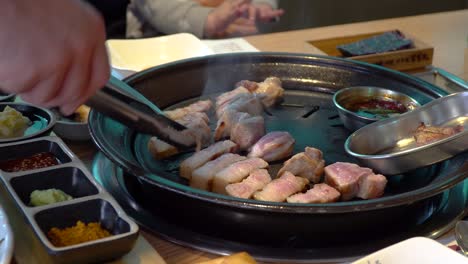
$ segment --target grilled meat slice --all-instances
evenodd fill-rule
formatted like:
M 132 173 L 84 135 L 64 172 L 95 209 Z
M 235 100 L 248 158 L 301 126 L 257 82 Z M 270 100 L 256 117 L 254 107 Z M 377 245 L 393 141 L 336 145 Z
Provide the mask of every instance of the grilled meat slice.
M 342 162 L 336 162 L 336 163 L 326 166 L 324 170 L 325 172 L 325 183 L 326 183 L 335 188 L 341 193 L 341 198 L 344 202 L 353 198 L 358 194 L 359 190 L 359 183 L 362 177 L 373 174 L 372 170 L 368 168 L 364 168 L 359 166 L 355 164 Z
M 261 116 L 245 116 L 239 119 L 238 122 L 233 125 L 230 135 L 230 139 L 238 145 L 240 150 L 246 150 L 248 149 L 263 136 L 265 135 L 265 127 L 264 118 Z
M 148 148 L 151 154 L 154 159 L 159 160 L 164 159 L 177 154 L 179 153 L 179 150 L 175 147 L 161 140 L 160 140 L 156 137 L 151 137 L 149 141 L 148 142 Z
M 180 119 L 182 118 L 189 113 L 196 112 L 207 112 L 211 109 L 212 105 L 212 101 L 210 100 L 201 100 L 189 105 L 185 107 L 177 108 L 178 109 L 164 111 L 167 117 L 168 117 L 174 120 Z
M 194 113 L 189 113 L 179 119 L 174 120 L 188 128 L 186 132 L 188 136 L 195 137 L 197 144 L 197 150 L 211 141 L 211 130 L 208 124 L 208 117 L 205 113 L 199 112 L 192 112 Z M 156 137 L 151 137 L 148 143 L 148 147 L 150 152 L 154 158 L 158 160 L 170 157 L 179 153 L 179 150 L 175 147 L 161 140 Z
M 190 186 L 196 188 L 206 190 L 212 190 L 212 182 L 215 174 L 223 169 L 236 162 L 247 159 L 246 157 L 231 153 L 227 153 L 222 155 L 216 159 L 208 162 L 202 166 L 193 171 L 192 176 L 190 180 Z
M 253 193 L 260 190 L 265 186 L 271 181 L 271 177 L 266 169 L 256 169 L 250 173 L 250 175 L 241 182 L 237 183 L 229 184 L 226 187 L 226 191 L 228 195 L 235 197 L 247 199 L 252 197 Z
M 207 117 L 205 113 L 194 113 L 190 113 L 179 119 L 174 120 L 188 128 L 187 134 L 195 138 L 197 143 L 197 151 L 201 150 L 201 147 L 208 144 L 211 140 L 211 130 L 208 124 L 205 120 L 206 120 L 205 116 Z
M 243 80 L 237 83 L 236 87 L 240 88 L 244 88 L 253 93 L 259 95 L 261 99 L 263 104 L 267 107 L 271 107 L 272 106 L 283 99 L 284 91 L 282 84 L 280 79 L 276 77 L 267 77 L 264 81 L 259 83 L 247 80 Z
M 419 145 L 425 145 L 451 136 L 458 133 L 462 132 L 465 128 L 463 126 L 459 125 L 452 127 L 443 127 L 431 126 L 427 126 L 423 123 L 421 123 L 416 130 L 414 134 L 415 141 Z
M 253 81 L 245 80 L 241 80 L 234 86 L 239 87 L 247 88 L 246 89 L 250 92 L 254 92 L 258 87 L 258 83 Z
M 303 177 L 314 183 L 319 183 L 321 179 L 324 169 L 325 162 L 322 158 L 322 152 L 316 148 L 306 147 L 305 152 L 298 153 L 285 162 L 282 168 L 278 171 L 278 176 L 280 176 L 287 171 L 293 173 L 294 175 Z
M 253 170 L 266 168 L 269 164 L 263 160 L 259 158 L 251 158 L 234 163 L 222 170 L 215 174 L 213 181 L 213 186 L 212 191 L 222 194 L 227 194 L 226 187 L 228 184 L 240 182 L 250 174 Z
M 283 99 L 284 90 L 281 86 L 281 81 L 279 78 L 275 77 L 267 77 L 263 82 L 259 83 L 258 84 L 258 88 L 253 92 L 260 95 L 262 95 L 262 102 L 265 106 L 270 107 L 277 103 L 278 102 Z
M 308 180 L 302 177 L 298 177 L 289 172 L 285 172 L 281 177 L 274 180 L 267 184 L 261 191 L 255 192 L 253 196 L 256 200 L 276 202 L 282 202 L 286 200 L 290 196 L 303 190 L 309 182 Z
M 285 158 L 291 156 L 294 146 L 295 141 L 293 137 L 287 132 L 278 131 L 274 131 L 267 134 L 258 140 L 252 147 L 248 157 L 258 157 L 263 159 L 269 162 L 280 160 Z
M 240 112 L 231 109 L 227 109 L 217 123 L 217 126 L 214 133 L 214 140 L 216 141 L 221 140 L 221 139 L 230 137 L 232 126 L 239 122 L 239 120 L 250 116 L 248 113 Z
M 370 174 L 363 177 L 362 177 L 359 183 L 359 190 L 356 196 L 363 199 L 371 199 L 380 197 L 383 195 L 385 187 L 386 187 L 387 181 L 386 177 L 380 174 Z
M 251 94 L 240 94 L 226 104 L 216 109 L 216 113 L 218 118 L 222 117 L 223 113 L 228 109 L 234 110 L 240 112 L 244 112 L 248 113 L 253 116 L 262 115 L 264 108 L 261 101 L 259 97 Z
M 181 162 L 180 167 L 180 176 L 190 180 L 192 175 L 192 172 L 196 169 L 202 166 L 209 161 L 215 159 L 221 155 L 227 153 L 237 152 L 237 144 L 229 140 L 224 140 L 226 141 L 221 141 L 214 144 L 200 151 L 193 154 L 192 156 Z
M 229 102 L 236 98 L 239 94 L 250 94 L 250 91 L 247 89 L 243 87 L 237 87 L 236 89 L 226 92 L 220 95 L 216 98 L 215 108 L 217 109 L 226 105 L 230 103 Z
M 340 197 L 340 193 L 334 188 L 324 183 L 319 183 L 321 184 L 316 184 L 310 189 L 305 193 L 301 193 L 295 194 L 287 198 L 287 202 L 292 203 L 330 203 L 338 201 Z

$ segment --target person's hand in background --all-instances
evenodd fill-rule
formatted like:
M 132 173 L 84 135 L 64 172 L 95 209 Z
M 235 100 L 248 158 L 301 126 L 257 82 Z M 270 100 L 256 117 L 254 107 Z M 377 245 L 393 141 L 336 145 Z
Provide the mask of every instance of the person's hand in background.
M 275 9 L 270 5 L 266 3 L 251 3 L 248 7 L 248 12 L 244 13 L 244 17 L 239 17 L 227 26 L 224 31 L 218 31 L 215 36 L 219 38 L 236 37 L 242 36 L 253 35 L 259 33 L 257 25 L 258 22 L 265 23 L 270 22 L 278 18 L 285 13 L 283 9 Z
M 224 32 L 228 27 L 231 24 L 237 19 L 246 15 L 249 9 L 250 0 L 224 0 L 221 4 L 211 11 L 206 19 L 204 29 L 204 36 L 208 38 L 217 37 Z
M 44 0 L 40 1 L 20 0 L 0 0 L 0 89 L 5 92 L 19 94 L 24 101 L 47 107 L 60 107 L 61 112 L 66 115 L 70 114 L 90 96 L 107 82 L 110 70 L 105 45 L 105 30 L 103 21 L 99 14 L 90 6 L 82 1 L 72 0 Z
M 284 14 L 284 10 L 282 9 L 275 9 L 270 5 L 266 3 L 258 3 L 254 4 L 249 5 L 249 20 L 255 21 L 255 22 L 259 21 L 264 23 L 269 22 L 278 18 Z

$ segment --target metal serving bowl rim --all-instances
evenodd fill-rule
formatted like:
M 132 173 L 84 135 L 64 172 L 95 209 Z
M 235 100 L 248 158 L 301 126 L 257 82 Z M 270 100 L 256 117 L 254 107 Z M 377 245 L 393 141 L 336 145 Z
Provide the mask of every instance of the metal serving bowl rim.
M 399 157 L 417 152 L 423 151 L 426 149 L 432 148 L 433 146 L 445 143 L 451 141 L 455 140 L 468 134 L 468 129 L 461 132 L 451 136 L 431 143 L 400 151 L 392 153 L 384 154 L 361 154 L 351 150 L 350 144 L 356 134 L 361 133 L 366 130 L 370 129 L 375 126 L 396 121 L 401 118 L 403 118 L 407 115 L 412 113 L 408 112 L 400 115 L 401 116 L 392 117 L 387 119 L 381 120 L 367 126 L 361 128 L 351 134 L 346 140 L 344 146 L 347 153 L 357 158 L 362 159 L 371 160 L 386 159 L 390 158 Z M 433 101 L 428 103 L 423 106 L 424 108 L 428 108 L 439 103 L 434 101 Z M 464 93 L 468 94 L 468 90 L 464 92 L 456 93 L 445 96 L 445 98 L 448 98 L 459 95 L 460 93 Z
M 388 91 L 396 95 L 408 98 L 414 105 L 418 107 L 421 106 L 415 99 L 404 93 L 385 88 L 381 87 L 373 86 L 351 86 L 353 87 L 349 87 L 341 89 L 335 93 L 334 94 L 332 99 L 335 106 L 336 107 L 341 111 L 346 113 L 347 114 L 351 115 L 357 119 L 366 120 L 364 121 L 373 122 L 379 121 L 382 119 L 376 118 L 372 118 L 359 115 L 354 112 L 349 110 L 343 106 L 342 105 L 337 99 L 338 96 L 351 90 L 362 88 L 370 88 L 374 90 L 381 91 Z
M 340 213 L 375 210 L 407 204 L 434 196 L 453 186 L 468 176 L 468 170 L 461 172 L 457 171 L 450 174 L 457 174 L 454 176 L 446 176 L 447 180 L 428 185 L 418 189 L 394 196 L 384 197 L 368 200 L 361 200 L 322 204 L 296 204 L 256 201 L 258 200 L 236 198 L 196 189 L 186 185 L 178 183 L 157 175 L 149 173 L 145 173 L 142 169 L 112 154 L 104 147 L 99 143 L 97 132 L 90 121 L 88 124 L 92 139 L 105 156 L 132 175 L 149 184 L 155 185 L 160 188 L 186 196 L 212 203 L 232 207 L 238 207 L 251 210 L 263 210 L 271 212 L 308 214 L 313 213 Z M 327 56 L 296 53 L 270 52 L 250 52 L 252 53 L 232 54 L 218 54 L 201 57 L 185 59 L 156 66 L 134 74 L 127 77 L 123 80 L 128 83 L 135 81 L 152 72 L 168 69 L 182 65 L 219 58 L 244 56 L 249 57 L 255 56 L 298 59 L 317 59 L 322 60 L 321 63 L 329 63 L 334 62 L 353 66 L 357 68 L 362 67 L 371 68 L 389 74 L 403 77 L 413 83 L 423 85 L 430 88 L 433 93 L 442 96 L 448 94 L 436 86 L 426 81 L 409 75 L 374 64 L 341 58 Z M 89 116 L 89 120 L 95 120 L 100 114 L 92 109 Z

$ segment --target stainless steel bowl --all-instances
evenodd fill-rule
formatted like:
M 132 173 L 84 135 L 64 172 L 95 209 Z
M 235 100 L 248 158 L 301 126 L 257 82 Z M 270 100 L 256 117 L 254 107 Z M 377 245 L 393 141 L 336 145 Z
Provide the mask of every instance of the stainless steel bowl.
M 468 91 L 446 96 L 435 100 L 413 111 L 391 118 L 374 123 L 360 129 L 349 136 L 345 143 L 345 149 L 348 154 L 358 159 L 363 165 L 371 168 L 385 175 L 392 175 L 399 174 L 442 161 L 468 150 Z M 414 140 L 414 132 L 423 121 L 426 125 L 443 126 L 450 126 L 459 125 L 464 126 L 464 131 L 444 139 L 420 146 Z
M 75 111 L 75 115 L 79 115 L 74 117 L 70 116 L 65 118 L 56 108 L 52 110 L 57 117 L 57 121 L 55 126 L 53 130 L 56 134 L 62 138 L 75 141 L 83 141 L 90 140 L 91 136 L 88 127 L 87 116 L 88 114 L 85 107 L 81 108 L 81 107 Z
M 405 94 L 388 89 L 370 86 L 356 86 L 354 87 L 345 88 L 336 92 L 333 97 L 333 102 L 337 109 L 340 117 L 346 128 L 352 131 L 354 131 L 368 124 L 369 124 L 382 119 L 377 117 L 373 118 L 360 115 L 355 112 L 348 109 L 348 106 L 353 103 L 368 101 L 371 99 L 376 99 L 392 101 L 396 101 L 403 104 L 409 112 L 421 105 L 416 100 Z
M 55 126 L 53 130 L 55 134 L 62 138 L 75 141 L 83 141 L 90 140 L 91 136 L 88 127 L 88 123 L 83 123 L 79 122 L 71 121 L 58 120 L 55 125 Z

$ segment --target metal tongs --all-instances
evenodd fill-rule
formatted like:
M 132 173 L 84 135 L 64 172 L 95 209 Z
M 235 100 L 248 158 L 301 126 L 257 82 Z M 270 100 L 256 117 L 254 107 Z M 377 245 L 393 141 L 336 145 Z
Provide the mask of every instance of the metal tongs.
M 161 110 L 144 96 L 121 80 L 112 76 L 104 88 L 96 92 L 86 103 L 89 106 L 99 112 L 141 133 L 156 136 L 160 139 L 180 149 L 188 149 L 193 148 L 196 144 L 195 138 L 184 132 L 187 128 L 165 116 Z

